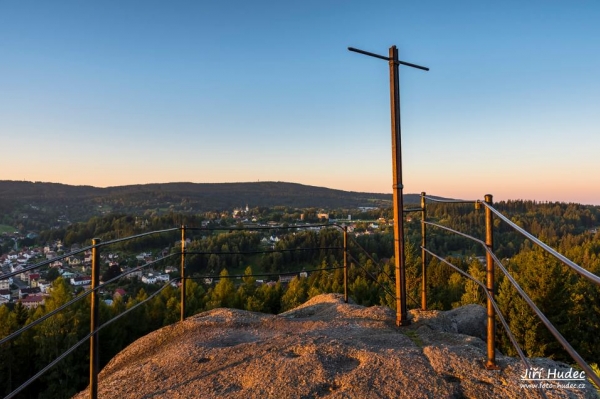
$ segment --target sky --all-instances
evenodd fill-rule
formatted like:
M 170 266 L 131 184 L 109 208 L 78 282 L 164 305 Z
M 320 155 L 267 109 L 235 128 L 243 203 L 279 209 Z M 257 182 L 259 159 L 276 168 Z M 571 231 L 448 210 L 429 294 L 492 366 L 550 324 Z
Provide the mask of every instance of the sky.
M 347 51 L 348 46 L 387 56 L 390 46 L 397 45 L 401 60 L 431 68 L 428 72 L 402 66 L 400 72 L 402 173 L 405 193 L 420 193 L 472 200 L 491 193 L 496 200 L 518 199 L 600 204 L 600 2 L 596 1 L 332 1 L 109 1 L 96 2 L 0 0 L 0 180 L 39 181 L 102 187 L 144 183 L 285 181 L 352 191 L 392 193 L 392 174 L 388 62 Z

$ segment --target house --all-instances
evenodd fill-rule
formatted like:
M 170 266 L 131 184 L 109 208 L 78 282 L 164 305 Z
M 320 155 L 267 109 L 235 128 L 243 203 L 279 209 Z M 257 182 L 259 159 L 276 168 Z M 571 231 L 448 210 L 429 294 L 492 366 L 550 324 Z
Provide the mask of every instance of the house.
M 154 274 L 149 274 L 146 276 L 142 276 L 142 282 L 146 284 L 155 284 L 157 281 L 156 276 L 152 275 Z
M 20 299 L 19 302 L 21 302 L 23 306 L 29 309 L 35 308 L 39 306 L 44 304 L 45 300 L 44 296 L 38 295 L 40 296 L 33 296 Z
M 67 262 L 69 265 L 70 266 L 76 266 L 81 264 L 82 262 L 82 260 L 75 256 L 71 256 L 67 258 Z
M 8 279 L 0 280 L 0 290 L 7 289 L 9 289 L 11 284 L 12 280 L 11 278 Z
M 113 294 L 113 298 L 119 297 L 123 298 L 126 294 L 126 292 L 125 290 L 121 288 L 117 288 L 114 292 Z
M 127 278 L 131 279 L 135 278 L 142 279 L 143 275 L 141 268 L 140 270 L 137 270 L 126 275 Z M 126 273 L 129 271 L 127 270 L 123 271 Z
M 81 276 L 77 277 L 74 277 L 70 279 L 70 281 L 71 285 L 78 286 L 83 286 L 90 285 L 91 283 L 91 276 Z
M 288 283 L 292 281 L 296 276 L 294 275 L 280 275 L 279 278 L 279 282 L 282 283 Z
M 165 273 L 174 273 L 178 272 L 178 268 L 175 266 L 167 266 L 165 269 Z
M 51 283 L 44 280 L 39 280 L 37 284 L 37 287 L 39 287 L 42 293 L 49 293 L 52 285 Z
M 151 256 L 151 253 L 147 253 L 143 252 L 136 256 L 136 258 L 138 261 L 142 261 L 147 257 Z
M 36 287 L 38 286 L 38 282 L 40 279 L 40 274 L 38 273 L 30 273 L 28 276 L 28 283 L 30 287 Z
M 0 289 L 0 298 L 3 298 L 10 302 L 11 299 L 11 291 L 8 289 Z
M 70 271 L 66 270 L 60 270 L 59 268 L 59 271 L 64 280 L 68 280 L 73 277 L 76 277 L 76 274 Z
M 23 288 L 19 289 L 19 299 L 21 299 L 30 296 L 37 296 L 41 295 L 41 289 L 38 287 L 32 287 L 34 288 L 26 287 L 28 288 Z
M 34 247 L 30 249 L 30 253 L 32 257 L 41 256 L 43 253 L 43 248 L 41 247 Z

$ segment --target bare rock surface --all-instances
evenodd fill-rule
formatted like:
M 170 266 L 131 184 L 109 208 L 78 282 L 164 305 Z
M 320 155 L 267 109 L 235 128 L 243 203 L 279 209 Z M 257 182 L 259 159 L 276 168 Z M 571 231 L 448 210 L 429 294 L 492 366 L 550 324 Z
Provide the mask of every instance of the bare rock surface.
M 525 369 L 519 360 L 498 354 L 497 358 L 502 370 L 485 370 L 484 363 L 486 358 L 485 345 L 481 338 L 485 331 L 485 309 L 475 305 L 448 312 L 431 311 L 427 312 L 411 311 L 413 323 L 408 327 L 396 328 L 394 311 L 384 307 L 365 307 L 344 303 L 341 295 L 329 294 L 315 297 L 297 308 L 276 316 L 231 309 L 217 309 L 196 315 L 182 322 L 158 330 L 136 341 L 115 357 L 99 375 L 99 398 L 108 398 L 413 398 L 543 398 L 538 390 L 521 387 L 520 377 Z M 586 381 L 584 388 L 557 388 L 544 390 L 547 398 L 597 398 L 595 391 Z M 538 367 L 569 369 L 566 365 L 545 359 L 531 360 Z M 89 396 L 85 391 L 75 396 L 82 399 Z

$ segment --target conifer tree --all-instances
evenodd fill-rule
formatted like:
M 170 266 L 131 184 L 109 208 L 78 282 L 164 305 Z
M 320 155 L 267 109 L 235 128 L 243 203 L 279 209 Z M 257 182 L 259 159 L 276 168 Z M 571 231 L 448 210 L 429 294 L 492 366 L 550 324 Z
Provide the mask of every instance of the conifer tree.
M 208 301 L 206 305 L 207 310 L 216 308 L 225 307 L 231 308 L 235 307 L 235 288 L 234 284 L 229 277 L 229 272 L 225 269 L 223 269 L 220 274 L 220 281 L 208 292 Z

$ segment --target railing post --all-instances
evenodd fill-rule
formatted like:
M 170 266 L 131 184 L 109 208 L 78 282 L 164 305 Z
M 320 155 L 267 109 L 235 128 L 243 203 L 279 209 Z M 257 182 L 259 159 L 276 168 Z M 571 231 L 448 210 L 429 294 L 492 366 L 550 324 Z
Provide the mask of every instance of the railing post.
M 95 237 L 92 241 L 92 272 L 91 287 L 92 291 L 91 295 L 90 316 L 90 329 L 92 334 L 90 338 L 90 378 L 89 391 L 90 399 L 97 399 L 98 394 L 97 390 L 99 366 L 99 359 L 98 332 L 95 332 L 99 325 L 99 298 L 98 293 L 96 290 L 99 284 L 99 271 L 100 267 L 99 254 L 99 250 L 96 246 L 102 241 Z
M 421 196 L 421 216 L 422 220 L 421 222 L 422 240 L 421 242 L 422 252 L 421 256 L 422 260 L 422 274 L 421 307 L 423 311 L 427 310 L 427 271 L 426 266 L 427 252 L 425 251 L 426 245 L 426 201 L 425 197 L 426 193 L 422 191 Z
M 487 262 L 487 271 L 486 286 L 490 296 L 487 300 L 487 354 L 486 369 L 498 369 L 495 357 L 495 312 L 492 301 L 494 297 L 494 262 L 490 252 L 487 252 L 486 258 Z M 493 215 L 491 210 L 487 207 L 485 216 L 486 222 L 486 245 L 491 252 L 493 249 Z M 485 202 L 491 206 L 494 198 L 491 194 L 485 194 Z
M 347 252 L 347 226 L 343 226 L 343 246 L 344 247 L 343 252 L 344 276 L 344 302 L 348 304 L 348 275 Z
M 181 266 L 180 270 L 181 278 L 181 287 L 180 291 L 181 295 L 180 302 L 181 302 L 180 309 L 180 321 L 185 321 L 186 301 L 186 290 L 185 267 L 185 255 L 186 249 L 185 251 L 186 236 L 185 234 L 186 226 L 182 224 L 181 229 Z

